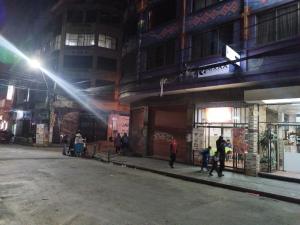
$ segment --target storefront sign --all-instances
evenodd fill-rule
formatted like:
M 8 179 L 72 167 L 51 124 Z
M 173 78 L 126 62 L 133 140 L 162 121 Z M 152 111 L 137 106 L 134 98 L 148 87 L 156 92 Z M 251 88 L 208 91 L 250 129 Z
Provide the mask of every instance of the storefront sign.
M 194 151 L 198 151 L 204 148 L 205 147 L 204 138 L 205 137 L 204 128 L 195 128 L 193 129 L 192 142 L 192 148 Z
M 198 78 L 212 76 L 217 75 L 221 75 L 226 74 L 230 72 L 230 66 L 228 65 L 221 65 L 223 66 L 218 66 L 206 69 L 200 70 L 197 71 L 197 76 Z

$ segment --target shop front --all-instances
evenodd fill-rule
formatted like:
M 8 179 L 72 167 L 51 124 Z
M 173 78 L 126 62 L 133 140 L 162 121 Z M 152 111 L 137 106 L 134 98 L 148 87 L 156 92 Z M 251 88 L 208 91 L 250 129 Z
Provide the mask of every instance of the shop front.
M 249 114 L 247 106 L 235 103 L 218 103 L 212 106 L 197 105 L 195 111 L 195 120 L 193 134 L 193 163 L 197 165 L 201 163 L 201 156 L 199 155 L 202 149 L 211 146 L 211 150 L 210 154 L 212 157 L 217 150 L 216 143 L 217 139 L 222 136 L 226 142 L 225 153 L 226 151 L 226 157 L 225 166 L 238 171 L 243 171 L 245 167 L 245 155 L 248 151 L 248 145 L 247 141 L 248 137 L 248 114 Z
M 258 128 L 259 134 L 259 138 L 258 145 L 260 157 L 260 171 L 264 172 L 277 174 L 281 176 L 293 176 L 300 177 L 300 86 L 295 86 L 293 87 L 286 87 L 258 90 L 245 91 L 245 100 L 248 102 L 259 104 L 259 108 L 258 112 L 259 118 L 259 124 Z

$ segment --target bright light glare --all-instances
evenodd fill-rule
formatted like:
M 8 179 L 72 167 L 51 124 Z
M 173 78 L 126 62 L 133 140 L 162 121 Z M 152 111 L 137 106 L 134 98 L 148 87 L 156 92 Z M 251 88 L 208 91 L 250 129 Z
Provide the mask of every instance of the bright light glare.
M 300 98 L 290 98 L 286 99 L 276 99 L 262 100 L 263 103 L 268 104 L 273 104 L 288 103 L 293 103 L 300 102 Z
M 212 123 L 212 122 L 219 123 L 227 123 L 232 122 L 232 112 L 230 107 L 220 107 L 216 108 L 207 108 L 206 111 L 206 116 L 207 122 Z
M 29 64 L 31 68 L 36 69 L 40 69 L 41 67 L 41 62 L 39 60 L 35 59 L 32 59 L 28 61 Z
M 7 95 L 6 99 L 10 101 L 13 99 L 15 88 L 13 85 L 8 85 Z
M 59 77 L 47 69 L 35 62 L 34 64 L 35 66 L 39 65 L 37 68 L 39 69 L 46 75 L 56 83 L 67 93 L 80 104 L 86 109 L 95 115 L 98 119 L 102 120 L 102 122 L 107 123 L 107 122 L 103 117 L 96 109 L 100 106 L 97 103 L 98 107 L 94 104 L 93 99 L 90 98 L 81 91 L 78 94 L 78 88 L 77 88 Z M 29 64 L 32 64 L 33 60 L 31 59 L 1 35 L 0 36 L 0 45 L 18 56 L 23 59 Z

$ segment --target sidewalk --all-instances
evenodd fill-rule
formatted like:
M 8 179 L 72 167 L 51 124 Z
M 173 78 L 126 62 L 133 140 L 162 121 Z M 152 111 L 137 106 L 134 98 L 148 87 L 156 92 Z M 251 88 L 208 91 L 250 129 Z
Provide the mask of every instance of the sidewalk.
M 128 167 L 139 169 L 175 178 L 193 182 L 205 184 L 228 189 L 243 192 L 245 192 L 261 196 L 294 203 L 300 204 L 300 184 L 289 182 L 258 177 L 252 177 L 241 174 L 230 172 L 224 172 L 224 177 L 219 178 L 215 173 L 213 177 L 208 176 L 208 172 L 200 172 L 200 168 L 188 165 L 176 163 L 174 169 L 170 168 L 167 161 L 160 160 L 149 158 L 141 158 L 121 156 L 114 156 L 111 161 L 113 163 L 117 165 L 125 165 Z

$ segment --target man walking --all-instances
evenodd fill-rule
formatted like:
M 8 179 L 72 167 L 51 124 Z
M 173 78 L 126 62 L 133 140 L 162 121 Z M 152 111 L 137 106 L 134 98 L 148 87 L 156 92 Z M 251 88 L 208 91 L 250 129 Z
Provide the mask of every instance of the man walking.
M 225 146 L 226 142 L 221 135 L 217 141 L 216 140 L 217 151 L 219 158 L 219 162 L 220 164 L 218 172 L 218 176 L 220 177 L 224 176 L 223 172 L 225 165 L 225 160 L 226 156 L 225 151 Z
M 170 159 L 169 164 L 171 168 L 174 168 L 174 162 L 176 161 L 176 157 L 178 145 L 176 139 L 173 137 L 172 137 L 170 145 Z

